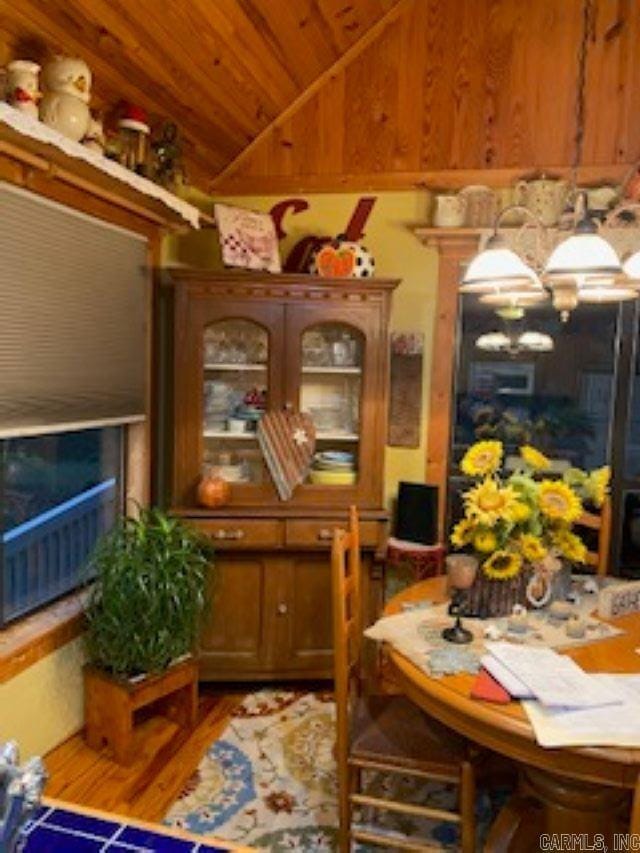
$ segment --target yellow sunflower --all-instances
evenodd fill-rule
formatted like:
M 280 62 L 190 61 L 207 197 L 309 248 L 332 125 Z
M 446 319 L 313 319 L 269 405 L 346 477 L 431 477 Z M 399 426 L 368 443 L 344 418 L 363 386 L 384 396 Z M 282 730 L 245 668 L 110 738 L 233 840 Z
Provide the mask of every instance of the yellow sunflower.
M 572 489 L 564 481 L 543 480 L 539 486 L 538 499 L 540 510 L 547 518 L 568 523 L 575 522 L 582 513 L 581 501 Z
M 520 523 L 528 520 L 531 515 L 531 507 L 527 504 L 519 500 L 513 507 L 511 511 L 511 520 L 515 523 Z
M 530 445 L 525 445 L 520 448 L 520 453 L 521 457 L 528 467 L 536 471 L 544 471 L 549 469 L 551 464 L 549 459 L 542 453 L 534 447 Z
M 528 562 L 538 562 L 546 557 L 548 552 L 539 537 L 532 534 L 522 534 L 519 538 L 518 543 L 523 559 Z
M 500 520 L 513 521 L 513 514 L 515 507 L 519 502 L 515 490 L 510 486 L 501 487 L 495 480 L 488 478 L 466 493 L 464 498 L 468 516 L 479 524 L 486 527 L 492 527 Z
M 455 548 L 462 548 L 470 542 L 476 526 L 472 520 L 465 518 L 458 522 L 454 527 L 450 536 L 450 541 Z
M 475 550 L 481 553 L 490 553 L 496 550 L 498 543 L 497 538 L 494 532 L 490 530 L 479 530 L 473 537 L 472 543 Z
M 469 448 L 461 461 L 460 465 L 462 472 L 469 476 L 479 477 L 495 473 L 502 463 L 503 449 L 502 441 L 480 441 Z
M 601 507 L 608 495 L 611 472 L 609 465 L 593 470 L 588 476 L 586 482 L 586 488 L 590 498 L 597 507 Z
M 510 552 L 505 550 L 497 550 L 483 563 L 482 570 L 489 578 L 499 580 L 506 580 L 517 576 L 521 569 L 522 565 L 522 559 L 519 554 Z
M 560 530 L 554 537 L 553 542 L 555 546 L 567 560 L 576 563 L 585 563 L 587 555 L 587 549 L 580 537 L 568 530 Z

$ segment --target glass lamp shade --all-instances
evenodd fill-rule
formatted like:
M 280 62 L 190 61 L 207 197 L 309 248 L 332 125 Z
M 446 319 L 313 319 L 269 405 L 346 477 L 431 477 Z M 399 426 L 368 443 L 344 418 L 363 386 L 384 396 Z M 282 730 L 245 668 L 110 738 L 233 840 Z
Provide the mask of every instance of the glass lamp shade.
M 554 348 L 554 342 L 552 337 L 547 334 L 535 331 L 526 331 L 521 334 L 517 340 L 517 344 L 520 349 L 533 352 L 551 352 Z
M 497 292 L 514 287 L 523 288 L 539 287 L 539 281 L 535 272 L 519 258 L 517 254 L 493 238 L 485 250 L 475 256 L 467 268 L 460 287 L 460 292 L 479 293 Z
M 635 253 L 628 257 L 624 263 L 623 268 L 624 273 L 633 281 L 640 284 L 640 250 L 635 252 Z
M 603 282 L 583 287 L 578 289 L 578 298 L 581 303 L 612 303 L 632 300 L 638 297 L 638 291 L 633 287 L 631 281 L 628 286 L 623 282 Z
M 537 289 L 514 289 L 485 293 L 479 296 L 479 302 L 496 307 L 508 307 L 529 306 L 539 304 L 548 300 L 548 295 L 542 287 Z
M 577 278 L 579 286 L 587 285 L 589 277 L 596 276 L 599 280 L 608 275 L 618 275 L 623 271 L 617 254 L 611 245 L 596 233 L 587 231 L 583 233 L 576 233 L 561 242 L 550 255 L 545 268 L 544 277 L 549 280 L 558 279 Z
M 511 345 L 511 339 L 505 333 L 496 331 L 483 334 L 478 337 L 475 344 L 478 349 L 489 352 L 502 352 L 508 350 Z

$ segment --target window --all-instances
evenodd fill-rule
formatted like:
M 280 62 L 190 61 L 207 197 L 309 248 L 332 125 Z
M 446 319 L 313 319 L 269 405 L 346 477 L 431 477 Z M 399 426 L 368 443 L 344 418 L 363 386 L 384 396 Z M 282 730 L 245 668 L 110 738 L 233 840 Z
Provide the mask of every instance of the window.
M 496 309 L 470 295 L 461 298 L 455 385 L 456 392 L 450 478 L 450 519 L 456 519 L 461 511 L 461 495 L 470 485 L 459 469 L 460 460 L 470 445 L 481 439 L 501 440 L 504 446 L 507 467 L 515 465 L 520 445 L 532 443 L 552 460 L 552 473 L 558 475 L 571 466 L 589 469 L 608 464 L 611 459 L 611 438 L 620 318 L 619 306 L 580 304 L 564 324 L 550 302 L 523 310 Z
M 0 626 L 28 613 L 77 587 L 87 579 L 85 567 L 98 539 L 112 528 L 123 507 L 122 482 L 123 431 L 120 426 L 80 431 L 0 440 Z

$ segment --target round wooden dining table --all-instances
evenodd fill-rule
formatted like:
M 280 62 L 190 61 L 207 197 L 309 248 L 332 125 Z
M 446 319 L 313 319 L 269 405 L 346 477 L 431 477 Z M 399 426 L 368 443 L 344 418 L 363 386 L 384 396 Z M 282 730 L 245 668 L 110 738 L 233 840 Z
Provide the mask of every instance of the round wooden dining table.
M 503 809 L 490 830 L 485 851 L 515 851 L 519 853 L 543 849 L 548 836 L 558 837 L 562 833 L 588 834 L 592 842 L 605 844 L 612 851 L 615 847 L 614 833 L 638 832 L 635 850 L 640 846 L 640 749 L 608 748 L 545 748 L 539 745 L 521 703 L 497 704 L 471 698 L 470 693 L 475 677 L 467 673 L 435 678 L 389 646 L 386 650 L 386 674 L 403 693 L 430 715 L 474 742 L 517 763 L 519 771 L 519 789 Z M 625 633 L 570 649 L 566 652 L 587 672 L 640 673 L 640 612 L 611 621 Z M 447 600 L 446 578 L 441 576 L 415 584 L 393 597 L 385 608 L 385 616 L 400 612 L 404 604 L 427 599 L 436 603 Z M 570 849 L 548 845 L 545 849 Z

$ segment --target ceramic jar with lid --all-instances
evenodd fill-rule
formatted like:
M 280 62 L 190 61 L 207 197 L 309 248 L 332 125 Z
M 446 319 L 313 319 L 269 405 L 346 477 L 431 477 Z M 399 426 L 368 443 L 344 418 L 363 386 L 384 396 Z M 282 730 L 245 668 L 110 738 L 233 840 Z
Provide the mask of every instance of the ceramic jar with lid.
M 44 67 L 42 79 L 46 90 L 40 105 L 40 117 L 43 123 L 74 141 L 80 141 L 86 135 L 90 125 L 91 117 L 88 104 L 90 99 L 92 76 L 89 68 L 83 60 L 69 57 L 56 57 Z
M 38 86 L 38 75 L 41 67 L 36 63 L 28 60 L 15 60 L 8 64 L 6 70 L 6 98 L 8 103 L 15 108 L 37 119 L 38 115 L 38 101 L 41 97 Z

